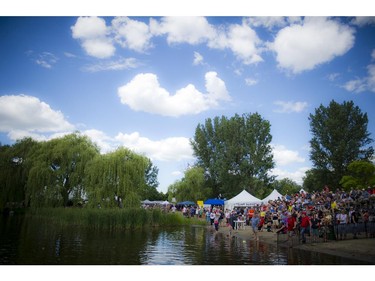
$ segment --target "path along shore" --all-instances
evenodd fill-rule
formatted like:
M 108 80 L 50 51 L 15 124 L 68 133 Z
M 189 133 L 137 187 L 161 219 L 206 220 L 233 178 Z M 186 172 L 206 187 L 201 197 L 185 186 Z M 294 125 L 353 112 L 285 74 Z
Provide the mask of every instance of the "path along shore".
M 338 256 L 346 258 L 355 259 L 375 265 L 375 238 L 359 238 L 361 239 L 335 240 L 329 240 L 326 242 L 313 243 L 308 240 L 306 244 L 294 243 L 293 248 L 300 249 Z M 226 236 L 229 235 L 245 240 L 254 240 L 254 235 L 250 226 L 246 226 L 245 229 L 233 230 L 230 231 L 230 227 L 226 226 L 221 226 L 218 231 Z M 258 232 L 259 241 L 265 243 L 272 244 L 276 246 L 278 242 L 277 235 L 275 232 L 268 232 L 265 230 Z M 288 238 L 286 234 L 278 234 L 283 236 L 279 240 L 279 246 L 286 247 L 290 246 L 284 241 Z

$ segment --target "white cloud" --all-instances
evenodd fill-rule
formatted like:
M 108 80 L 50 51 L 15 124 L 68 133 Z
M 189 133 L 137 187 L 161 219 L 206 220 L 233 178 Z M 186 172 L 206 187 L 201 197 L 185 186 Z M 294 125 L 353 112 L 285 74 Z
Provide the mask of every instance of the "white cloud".
M 251 86 L 256 85 L 258 82 L 258 80 L 257 80 L 249 77 L 245 79 L 245 81 L 246 85 Z
M 117 60 L 116 60 L 100 62 L 96 64 L 89 65 L 84 67 L 83 68 L 84 71 L 92 72 L 107 71 L 111 70 L 115 71 L 133 68 L 137 68 L 139 65 L 138 61 L 134 58 L 121 58 Z
M 203 60 L 204 60 L 202 55 L 200 53 L 196 52 L 194 52 L 194 58 L 193 65 L 196 65 L 203 64 Z
M 130 19 L 127 17 L 116 17 L 112 22 L 112 29 L 115 35 L 115 41 L 120 44 L 124 48 L 128 48 L 135 51 L 140 52 L 144 52 L 148 49 L 152 47 L 152 45 L 150 41 L 152 37 L 149 26 L 143 22 Z
M 60 111 L 55 111 L 47 104 L 32 96 L 22 95 L 6 95 L 0 97 L 0 131 L 4 132 L 8 132 L 12 139 L 20 135 L 25 135 L 25 131 L 31 134 L 70 131 L 74 129 L 74 126 L 68 122 Z
M 40 54 L 39 54 L 37 58 L 35 60 L 36 63 L 41 66 L 48 69 L 52 68 L 53 65 L 57 63 L 58 59 L 55 55 L 49 52 L 44 52 Z
M 207 42 L 211 38 L 215 37 L 215 28 L 211 25 L 208 22 L 205 17 L 187 17 L 165 17 L 160 20 L 160 22 L 154 19 L 150 19 L 150 28 L 152 33 L 157 36 L 160 35 L 166 35 L 168 44 L 187 43 L 192 45 Z
M 127 134 L 119 133 L 115 138 L 116 141 L 128 148 L 133 150 L 138 153 L 141 153 L 153 160 L 164 161 L 179 161 L 189 159 L 193 159 L 193 151 L 190 142 L 189 138 L 181 137 L 173 137 L 155 141 L 142 136 L 137 132 L 133 132 L 135 133 Z
M 206 84 L 206 89 L 208 93 L 204 94 L 198 91 L 193 84 L 188 84 L 185 88 L 179 89 L 173 96 L 165 89 L 160 86 L 157 76 L 151 73 L 139 74 L 134 77 L 130 82 L 118 89 L 118 94 L 122 103 L 127 105 L 132 109 L 136 111 L 145 111 L 145 112 L 175 117 L 183 115 L 200 113 L 218 105 L 219 101 L 229 101 L 230 99 L 224 82 L 218 77 L 216 72 L 209 72 L 205 74 Z
M 103 132 L 95 129 L 89 129 L 91 130 L 86 130 L 82 133 L 87 136 L 95 143 L 99 146 L 100 150 L 102 153 L 106 153 L 115 150 L 117 147 L 115 141 L 114 143 L 114 139 L 108 136 Z
M 282 113 L 302 112 L 308 105 L 307 102 L 293 102 L 277 101 L 273 103 L 281 108 L 275 110 L 275 112 Z
M 292 180 L 298 184 L 301 185 L 303 184 L 303 176 L 304 178 L 306 174 L 306 171 L 310 169 L 309 167 L 302 167 L 292 172 L 278 168 L 273 169 L 270 173 L 272 175 L 277 176 L 276 180 L 281 180 L 287 178 Z
M 296 24 L 286 27 L 279 31 L 273 43 L 269 44 L 270 49 L 276 52 L 276 57 L 279 67 L 291 71 L 296 74 L 304 71 L 313 69 L 320 64 L 326 63 L 332 60 L 336 57 L 344 54 L 354 46 L 354 29 L 337 21 L 321 17 L 306 17 L 302 25 Z
M 305 162 L 305 158 L 300 157 L 298 151 L 296 151 L 288 150 L 285 146 L 281 145 L 273 145 L 273 153 L 276 166 L 285 166 L 294 163 L 300 163 Z
M 235 55 L 235 56 L 245 64 L 250 64 L 257 63 L 263 61 L 261 57 L 259 48 L 262 46 L 263 42 L 259 38 L 256 33 L 246 22 L 246 20 L 243 20 L 242 25 L 236 24 L 232 24 L 228 26 L 226 30 L 221 29 L 217 29 L 215 37 L 211 37 L 207 45 L 211 48 L 224 49 L 230 49 Z
M 251 17 L 247 20 L 250 25 L 256 27 L 264 27 L 269 30 L 271 30 L 274 28 L 278 28 L 283 27 L 287 25 L 287 21 L 286 20 L 287 18 L 279 16 L 260 16 L 256 17 Z
M 367 77 L 354 79 L 347 82 L 342 86 L 343 88 L 350 92 L 359 93 L 366 91 L 368 91 L 375 92 L 375 64 L 371 64 L 367 66 L 368 73 Z
M 112 43 L 111 39 L 107 36 L 109 31 L 104 20 L 104 19 L 96 17 L 79 17 L 76 22 L 74 26 L 71 27 L 72 33 L 73 38 L 81 41 L 81 45 L 88 55 L 99 58 L 107 58 L 112 56 L 115 52 L 115 48 Z
M 371 16 L 373 17 L 363 16 L 359 16 L 361 17 L 355 17 L 352 21 L 353 24 L 358 26 L 362 27 L 366 25 L 368 25 L 375 24 L 375 17 Z
M 262 44 L 255 31 L 250 27 L 248 22 L 244 19 L 241 25 L 237 24 L 232 24 L 226 27 L 222 26 L 216 26 L 209 24 L 206 18 L 202 17 L 165 17 L 158 21 L 152 18 L 150 21 L 150 27 L 151 31 L 155 36 L 166 35 L 168 44 L 176 44 L 187 43 L 192 45 L 201 44 L 207 44 L 208 48 L 221 49 L 219 50 L 230 49 L 235 55 L 235 56 L 245 64 L 251 64 L 263 61 L 261 57 L 259 48 Z
M 339 73 L 332 73 L 327 76 L 328 80 L 332 82 L 336 80 L 340 75 Z

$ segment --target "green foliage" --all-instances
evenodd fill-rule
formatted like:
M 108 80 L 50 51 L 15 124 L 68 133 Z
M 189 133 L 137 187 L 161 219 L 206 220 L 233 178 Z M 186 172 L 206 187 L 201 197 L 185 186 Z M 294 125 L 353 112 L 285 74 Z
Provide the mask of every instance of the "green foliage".
M 203 125 L 199 124 L 196 129 L 194 138 L 191 142 L 197 161 L 197 166 L 203 168 L 207 186 L 212 189 L 212 195 L 216 197 L 220 194 L 228 198 L 232 197 L 245 188 L 252 192 L 258 191 L 259 188 L 264 188 L 275 178 L 267 174 L 274 166 L 272 150 L 270 145 L 272 138 L 270 131 L 270 123 L 262 118 L 258 113 L 252 114 L 236 115 L 229 119 L 223 116 L 212 119 L 207 119 Z
M 272 183 L 273 188 L 277 190 L 279 193 L 284 195 L 289 194 L 293 194 L 298 193 L 301 188 L 302 187 L 292 180 L 288 178 L 286 178 L 279 180 L 275 180 L 273 184 Z
M 363 114 L 358 106 L 354 106 L 352 101 L 341 104 L 331 101 L 328 107 L 321 106 L 315 110 L 315 114 L 310 114 L 309 118 L 311 131 L 313 136 L 310 142 L 311 146 L 310 158 L 313 163 L 315 170 L 324 171 L 327 180 L 326 184 L 333 186 L 337 186 L 341 179 L 345 174 L 350 163 L 356 160 L 370 160 L 374 153 L 373 147 L 369 146 L 372 142 L 370 135 L 367 130 L 368 121 L 367 114 Z
M 18 141 L 12 146 L 0 146 L 0 208 L 4 208 L 7 202 L 15 203 L 20 206 L 25 200 L 26 188 L 26 184 L 30 167 L 27 163 L 28 163 L 33 152 L 38 147 L 38 143 L 30 138 L 25 138 Z
M 0 207 L 3 208 L 8 204 L 15 202 L 34 208 L 72 206 L 82 206 L 87 198 L 90 206 L 112 207 L 117 206 L 129 208 L 139 207 L 142 196 L 151 195 L 151 199 L 157 199 L 164 195 L 157 192 L 157 176 L 158 170 L 146 157 L 136 154 L 125 148 L 120 148 L 111 153 L 100 155 L 98 147 L 90 141 L 87 137 L 78 132 L 41 143 L 28 138 L 18 141 L 12 146 L 0 146 Z
M 145 173 L 148 163 L 148 159 L 125 148 L 119 148 L 114 152 L 103 155 L 99 155 L 92 160 L 88 165 L 87 170 L 87 175 L 85 183 L 87 187 L 87 193 L 89 206 L 96 207 L 99 205 L 104 208 L 117 206 L 129 208 L 139 206 L 141 199 L 140 195 L 144 189 L 145 185 Z
M 375 185 L 375 166 L 373 163 L 366 161 L 355 161 L 350 163 L 348 167 L 348 175 L 343 176 L 340 182 L 341 185 L 348 191 L 353 188 L 356 189 L 362 189 L 371 186 Z
M 102 209 L 94 208 L 40 208 L 36 209 L 33 209 L 27 214 L 35 219 L 42 219 L 49 223 L 53 223 L 61 226 L 68 225 L 74 225 L 78 227 L 86 227 L 95 230 L 106 230 L 111 231 L 120 230 L 135 229 L 162 226 L 172 226 L 183 225 L 192 223 L 199 224 L 206 223 L 204 222 L 185 218 L 179 213 L 164 213 L 159 209 L 152 209 L 148 210 L 140 208 L 129 208 L 125 209 L 113 208 Z
M 305 177 L 303 177 L 303 188 L 306 190 L 311 192 L 316 191 L 321 191 L 326 184 L 330 181 L 328 179 L 329 175 L 329 171 L 323 170 L 313 169 L 311 169 L 307 171 L 306 170 Z
M 204 172 L 203 168 L 199 167 L 191 167 L 185 171 L 185 176 L 181 180 L 176 182 L 168 188 L 169 199 L 170 201 L 174 198 L 176 198 L 177 202 L 186 201 L 191 201 L 195 202 L 199 200 L 203 200 L 211 196 L 211 189 L 205 186 L 205 181 Z
M 96 156 L 99 152 L 98 148 L 85 136 L 74 133 L 63 137 L 40 143 L 33 153 L 28 164 L 30 168 L 26 186 L 27 190 L 26 195 L 26 199 L 29 203 L 31 207 L 49 207 L 68 206 L 69 197 L 75 199 L 74 202 L 79 202 L 84 194 L 84 185 L 85 171 L 87 163 Z

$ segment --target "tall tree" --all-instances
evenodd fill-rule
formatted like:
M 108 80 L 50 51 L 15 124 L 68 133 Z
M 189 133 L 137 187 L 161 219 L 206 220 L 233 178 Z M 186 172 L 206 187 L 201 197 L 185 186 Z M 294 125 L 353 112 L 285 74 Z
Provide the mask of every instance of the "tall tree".
M 70 200 L 77 202 L 83 199 L 84 193 L 84 183 L 86 164 L 99 153 L 99 149 L 86 136 L 82 136 L 78 133 L 74 133 L 60 138 L 53 139 L 46 142 L 42 142 L 38 148 L 34 152 L 28 163 L 30 170 L 28 175 L 26 196 L 28 201 L 32 207 L 50 207 L 67 206 Z
M 102 207 L 114 207 L 118 206 L 122 207 L 139 207 L 142 193 L 146 184 L 145 179 L 145 172 L 150 161 L 145 157 L 137 154 L 125 148 L 120 148 L 113 152 L 98 156 L 89 163 L 88 168 L 86 181 L 89 205 L 95 207 L 99 205 Z
M 274 178 L 267 173 L 274 167 L 272 150 L 270 144 L 272 137 L 270 133 L 270 123 L 262 118 L 258 113 L 253 114 L 244 114 L 241 117 L 237 114 L 229 119 L 224 116 L 206 120 L 204 125 L 199 124 L 196 129 L 194 138 L 191 142 L 197 161 L 197 165 L 203 168 L 207 184 L 212 188 L 214 197 L 221 194 L 225 197 L 229 198 L 235 195 L 243 189 L 256 193 L 260 187 L 270 184 Z
M 355 160 L 369 160 L 374 153 L 373 147 L 369 145 L 374 141 L 370 138 L 370 134 L 367 130 L 368 121 L 367 114 L 361 112 L 360 108 L 351 101 L 340 104 L 332 100 L 328 107 L 321 105 L 315 110 L 315 114 L 310 114 L 309 118 L 310 124 L 310 130 L 312 133 L 310 157 L 315 169 L 319 170 L 323 173 L 327 174 L 328 179 L 326 184 L 333 186 L 337 186 L 347 170 L 348 165 Z
M 184 177 L 180 180 L 169 186 L 168 190 L 169 196 L 170 194 L 169 200 L 172 200 L 172 198 L 176 198 L 177 201 L 191 201 L 195 202 L 199 200 L 205 200 L 211 196 L 211 189 L 205 186 L 204 170 L 200 167 L 193 166 L 185 171 Z
M 25 202 L 26 190 L 26 184 L 30 167 L 27 164 L 33 152 L 38 146 L 38 142 L 30 138 L 23 138 L 11 146 L 1 146 L 0 153 L 0 208 L 4 206 L 6 202 L 15 202 L 20 205 Z
M 360 189 L 367 188 L 375 184 L 375 166 L 373 163 L 366 161 L 355 161 L 350 163 L 348 167 L 348 175 L 343 176 L 340 183 L 348 192 L 352 188 L 356 189 Z

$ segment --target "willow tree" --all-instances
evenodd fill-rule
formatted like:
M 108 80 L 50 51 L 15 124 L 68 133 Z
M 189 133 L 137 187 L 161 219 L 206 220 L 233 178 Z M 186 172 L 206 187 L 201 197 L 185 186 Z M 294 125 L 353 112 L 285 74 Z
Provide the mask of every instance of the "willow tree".
M 269 121 L 265 120 L 257 113 L 251 114 L 236 115 L 228 119 L 224 116 L 206 120 L 204 125 L 199 124 L 196 129 L 194 138 L 191 142 L 193 148 L 194 154 L 197 158 L 197 165 L 204 169 L 207 183 L 213 190 L 213 196 L 217 196 L 220 194 L 228 198 L 232 197 L 245 188 L 250 192 L 257 193 L 262 193 L 259 189 L 270 184 L 275 178 L 269 175 L 269 171 L 274 167 L 272 149 L 270 145 L 272 138 L 270 131 L 270 125 Z
M 311 147 L 310 158 L 315 169 L 327 179 L 326 185 L 337 186 L 342 178 L 346 173 L 349 164 L 356 160 L 362 160 L 369 161 L 374 153 L 374 149 L 370 144 L 374 141 L 370 138 L 370 134 L 367 129 L 368 121 L 367 114 L 361 112 L 360 108 L 351 101 L 340 104 L 332 100 L 328 107 L 321 105 L 315 110 L 315 114 L 310 114 L 309 118 L 310 122 L 310 130 L 313 136 L 310 142 Z
M 0 208 L 4 207 L 6 203 L 16 203 L 16 205 L 21 206 L 25 202 L 26 184 L 28 176 L 29 168 L 26 164 L 28 161 L 33 150 L 35 150 L 38 145 L 38 143 L 30 138 L 25 138 L 20 140 L 19 140 L 13 145 L 0 146 Z
M 204 173 L 204 169 L 200 167 L 191 167 L 185 171 L 185 175 L 181 180 L 177 181 L 168 187 L 169 200 L 172 200 L 172 198 L 176 198 L 177 201 L 191 201 L 195 202 L 199 200 L 204 200 L 212 196 L 212 190 L 206 186 L 205 181 Z
M 149 163 L 148 159 L 125 148 L 120 148 L 113 152 L 98 156 L 89 163 L 88 168 L 86 181 L 88 200 L 89 206 L 96 207 L 114 207 L 118 206 L 122 207 L 136 207 L 140 206 L 141 194 L 144 189 L 146 184 L 145 177 L 145 173 Z
M 31 207 L 52 207 L 67 206 L 69 202 L 81 202 L 84 196 L 84 183 L 86 164 L 99 154 L 99 148 L 90 141 L 88 137 L 75 133 L 63 137 L 42 142 L 37 150 L 35 150 L 30 160 L 30 169 L 27 182 L 27 190 L 26 195 Z

